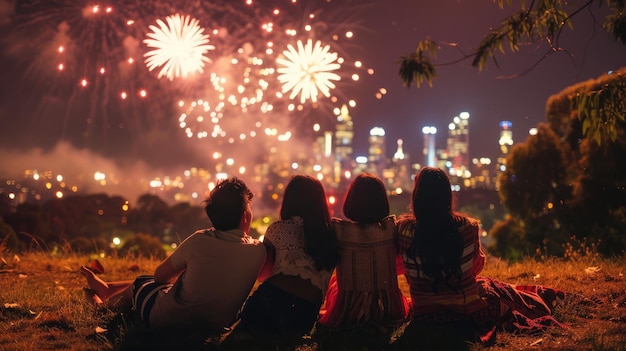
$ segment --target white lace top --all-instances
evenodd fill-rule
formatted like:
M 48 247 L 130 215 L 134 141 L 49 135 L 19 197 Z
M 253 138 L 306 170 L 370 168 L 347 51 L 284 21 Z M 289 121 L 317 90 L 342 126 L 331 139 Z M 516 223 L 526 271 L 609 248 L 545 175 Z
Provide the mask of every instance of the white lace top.
M 273 223 L 269 226 L 265 234 L 265 238 L 271 242 L 275 248 L 275 260 L 272 275 L 280 274 L 298 276 L 304 279 L 308 279 L 323 292 L 326 292 L 331 273 L 325 270 L 319 271 L 315 268 L 315 261 L 305 252 L 305 246 L 303 224 L 303 219 L 300 217 L 293 217 L 286 220 L 280 220 Z

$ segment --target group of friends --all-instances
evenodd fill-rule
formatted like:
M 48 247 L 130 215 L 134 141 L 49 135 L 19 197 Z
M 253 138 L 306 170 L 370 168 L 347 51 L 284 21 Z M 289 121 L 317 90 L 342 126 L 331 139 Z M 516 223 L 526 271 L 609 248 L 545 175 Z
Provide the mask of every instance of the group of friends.
M 154 274 L 127 281 L 106 282 L 87 267 L 81 268 L 93 297 L 116 308 L 132 308 L 149 327 L 156 328 L 202 322 L 217 329 L 232 328 L 233 335 L 268 338 L 289 335 L 305 335 L 318 328 L 340 329 L 371 324 L 392 328 L 401 324 L 418 325 L 422 323 L 462 323 L 470 329 L 477 342 L 492 343 L 498 330 L 515 331 L 561 325 L 553 316 L 554 306 L 568 295 L 564 291 L 541 286 L 518 286 L 479 275 L 487 261 L 479 239 L 479 221 L 453 210 L 453 198 L 449 179 L 443 170 L 425 166 L 415 177 L 409 212 L 398 216 L 391 215 L 385 184 L 376 176 L 365 173 L 356 176 L 346 192 L 343 208 L 344 219 L 331 218 L 323 184 L 309 175 L 294 175 L 286 186 L 280 210 L 280 219 L 270 224 L 261 242 L 248 235 L 252 218 L 251 201 L 254 195 L 241 179 L 231 178 L 220 181 L 205 200 L 205 211 L 213 227 L 197 231 L 188 237 L 155 269 Z M 398 276 L 404 276 L 410 289 L 410 298 L 399 289 Z

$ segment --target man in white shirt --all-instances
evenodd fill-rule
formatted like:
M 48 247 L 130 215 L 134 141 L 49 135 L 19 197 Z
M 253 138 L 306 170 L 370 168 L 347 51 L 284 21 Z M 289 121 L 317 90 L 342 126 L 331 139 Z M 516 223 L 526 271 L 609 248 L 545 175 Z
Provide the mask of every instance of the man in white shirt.
M 197 231 L 184 240 L 170 256 L 157 266 L 153 276 L 139 276 L 134 281 L 104 282 L 85 266 L 80 269 L 85 276 L 90 287 L 98 298 L 104 301 L 110 300 L 117 308 L 132 305 L 146 324 L 152 327 L 160 327 L 190 322 L 202 322 L 216 328 L 228 327 L 236 320 L 237 314 L 253 286 L 266 258 L 266 252 L 262 243 L 248 236 L 252 215 L 250 204 L 253 195 L 244 182 L 236 178 L 229 178 L 218 183 L 205 202 L 205 210 L 214 227 Z

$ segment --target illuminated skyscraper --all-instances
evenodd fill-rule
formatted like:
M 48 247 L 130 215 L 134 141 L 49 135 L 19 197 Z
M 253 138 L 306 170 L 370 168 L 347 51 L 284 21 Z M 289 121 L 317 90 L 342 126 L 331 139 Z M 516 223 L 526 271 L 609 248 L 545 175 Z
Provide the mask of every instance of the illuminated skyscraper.
M 337 117 L 337 121 L 335 135 L 335 158 L 339 161 L 351 158 L 353 151 L 353 139 L 354 135 L 353 126 L 353 122 L 346 105 L 344 104 L 341 109 L 340 113 Z
M 500 153 L 497 160 L 497 171 L 496 169 L 497 178 L 499 179 L 498 175 L 506 170 L 506 159 L 514 142 L 513 140 L 512 125 L 511 121 L 501 121 L 499 125 L 500 127 L 500 134 L 498 142 L 499 143 Z M 499 188 L 499 182 L 496 182 L 496 187 Z
M 403 149 L 403 141 L 402 139 L 398 139 L 397 142 L 397 149 L 395 153 L 394 154 L 394 158 L 393 156 L 394 161 L 404 160 L 405 159 L 405 155 Z
M 333 176 L 336 183 L 340 183 L 345 172 L 350 171 L 354 168 L 352 157 L 353 149 L 353 144 L 352 144 L 354 135 L 353 126 L 353 122 L 346 105 L 344 104 L 336 117 L 337 122 L 335 127 L 334 144 L 334 159 Z
M 386 181 L 388 187 L 392 192 L 397 194 L 411 189 L 413 185 L 411 178 L 411 173 L 409 155 L 404 153 L 403 146 L 403 139 L 397 139 L 397 149 L 392 159 L 390 167 L 382 174 Z
M 431 167 L 436 167 L 436 151 L 435 147 L 437 130 L 436 127 L 430 126 L 426 126 L 422 128 L 422 132 L 424 136 L 424 144 L 423 153 L 425 157 L 425 165 Z
M 469 118 L 470 116 L 468 112 L 463 112 L 458 115 L 460 116 L 455 116 L 449 126 L 449 133 L 447 143 L 448 158 L 450 163 L 449 168 L 450 175 L 467 178 L 469 173 L 468 168 L 470 164 L 469 149 Z
M 510 148 L 513 144 L 512 122 L 508 121 L 501 121 L 499 125 L 500 127 L 500 133 L 499 142 L 500 150 L 502 155 L 508 155 Z
M 368 159 L 368 167 L 369 171 L 379 175 L 384 167 L 385 143 L 385 132 L 383 128 L 375 127 L 370 130 L 369 142 Z

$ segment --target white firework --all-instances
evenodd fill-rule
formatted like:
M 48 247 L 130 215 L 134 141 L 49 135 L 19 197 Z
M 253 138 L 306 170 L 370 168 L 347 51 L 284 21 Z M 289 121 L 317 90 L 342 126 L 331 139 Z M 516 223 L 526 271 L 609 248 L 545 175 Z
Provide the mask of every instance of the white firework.
M 213 45 L 209 45 L 209 35 L 203 34 L 204 29 L 199 26 L 199 21 L 188 16 L 183 16 L 176 14 L 166 18 L 166 23 L 159 19 L 157 21 L 158 27 L 152 24 L 148 27 L 153 31 L 147 34 L 148 38 L 143 41 L 147 46 L 154 49 L 144 54 L 146 66 L 151 71 L 161 66 L 158 77 L 166 76 L 170 81 L 177 77 L 184 77 L 203 71 L 204 63 L 211 61 L 204 55 L 210 50 L 216 49 Z
M 277 59 L 277 63 L 285 67 L 278 68 L 277 71 L 280 75 L 276 78 L 283 84 L 282 91 L 284 93 L 291 90 L 290 100 L 300 94 L 300 102 L 303 103 L 309 98 L 313 102 L 317 102 L 318 95 L 318 91 L 322 93 L 325 97 L 330 97 L 330 89 L 336 88 L 332 81 L 340 81 L 340 75 L 331 72 L 340 68 L 340 64 L 336 62 L 338 54 L 329 52 L 330 46 L 328 45 L 322 47 L 322 43 L 317 40 L 314 46 L 310 38 L 305 45 L 299 39 L 297 43 L 298 49 L 296 50 L 292 45 L 288 45 L 288 49 L 283 52 L 286 59 L 281 58 Z

